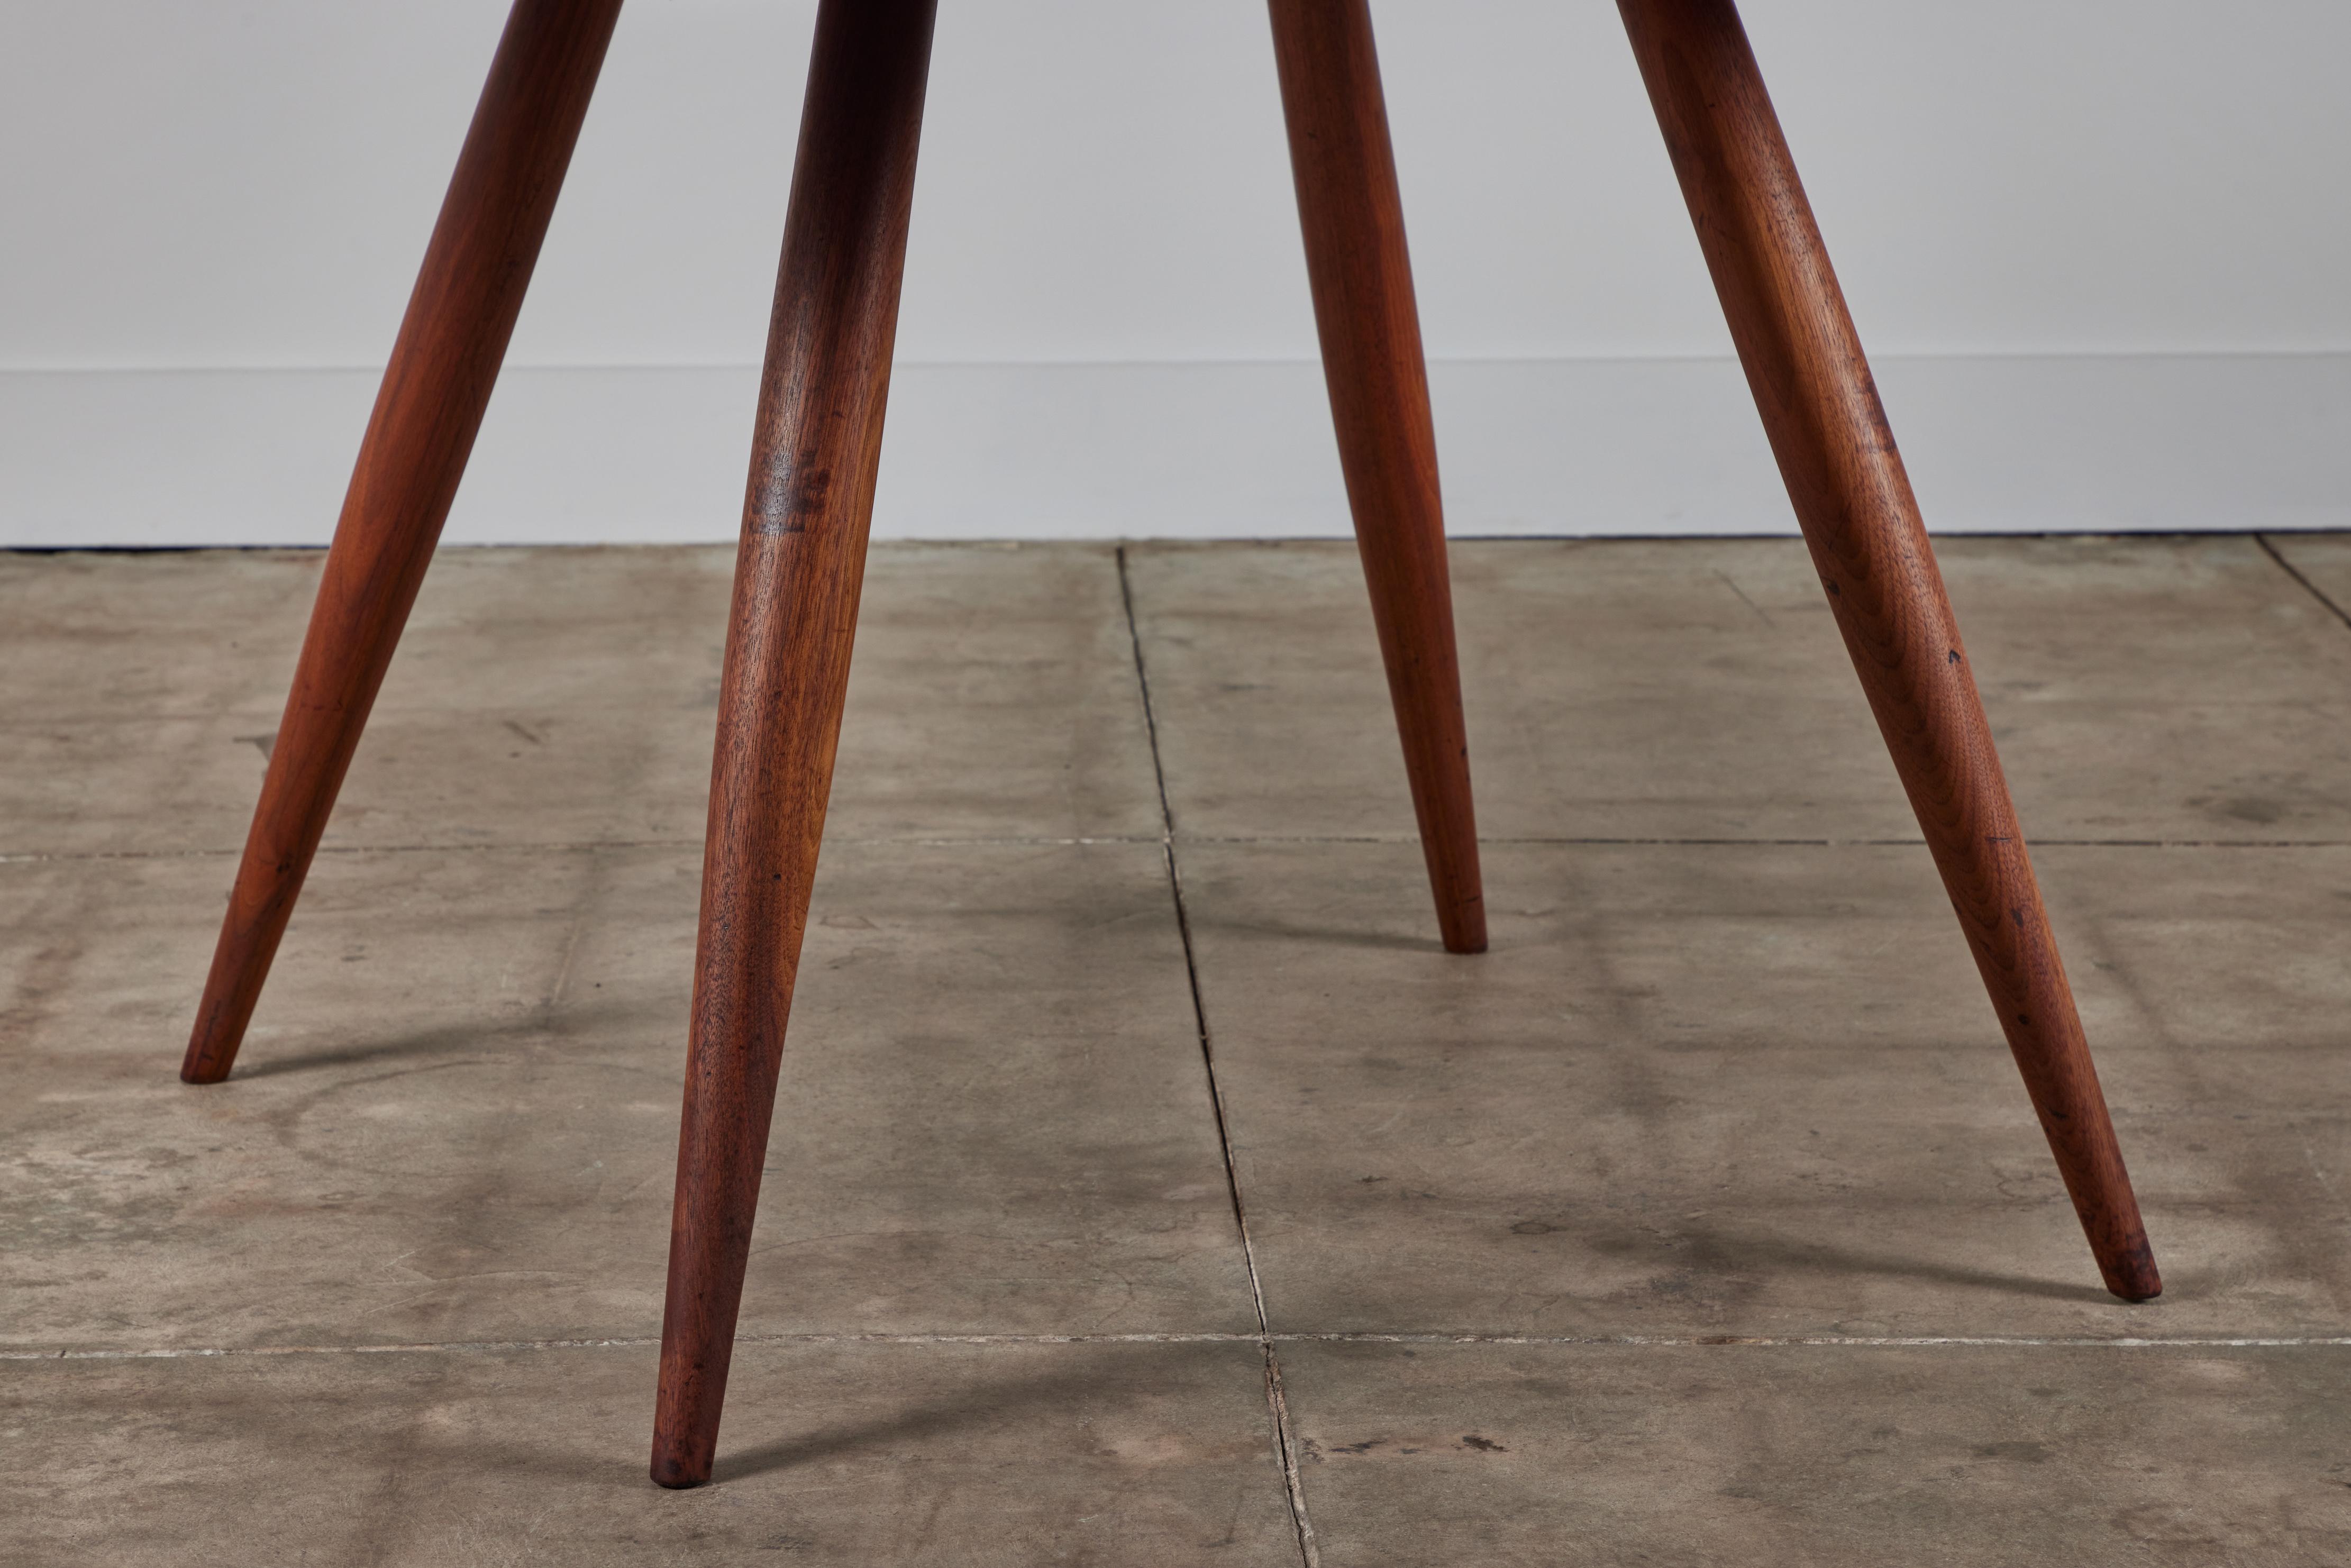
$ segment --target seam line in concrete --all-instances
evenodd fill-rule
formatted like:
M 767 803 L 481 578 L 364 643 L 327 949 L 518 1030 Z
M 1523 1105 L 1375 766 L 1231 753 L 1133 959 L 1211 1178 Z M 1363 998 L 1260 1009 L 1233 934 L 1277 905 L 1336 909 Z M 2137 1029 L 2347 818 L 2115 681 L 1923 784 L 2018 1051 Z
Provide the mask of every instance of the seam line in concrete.
M 1900 848 L 1922 847 L 1922 839 L 1740 838 L 1480 835 L 1479 843 L 1491 846 Z M 701 849 L 700 840 L 668 839 L 496 844 L 473 843 L 326 846 L 319 855 L 595 852 L 644 849 Z M 829 839 L 836 846 L 941 848 L 1133 846 L 1163 846 L 1162 839 L 1144 836 L 1100 835 L 1075 837 L 870 837 Z M 2351 839 L 2104 839 L 2034 837 L 2035 848 L 2220 849 L 2351 849 Z M 0 851 L 0 864 L 235 858 L 240 849 L 211 849 L 64 852 Z M 1414 835 L 1224 835 L 1180 834 L 1175 841 L 1197 845 L 1407 845 L 1418 842 Z
M 1539 1335 L 1423 1333 L 1272 1331 L 1106 1333 L 781 1333 L 737 1335 L 738 1345 L 999 1345 L 1015 1347 L 1100 1345 L 1321 1343 L 1596 1348 L 2017 1349 L 2188 1349 L 2351 1348 L 2351 1335 Z M 375 1344 L 0 1350 L 0 1362 L 110 1361 L 389 1354 L 488 1354 L 572 1350 L 658 1348 L 658 1335 L 600 1338 L 392 1343 Z
M 1206 1011 L 1176 854 L 1175 822 L 1167 791 L 1144 650 L 1132 592 L 1125 544 L 1119 545 L 1114 558 L 1162 818 L 1161 843 L 1177 925 L 1201 1057 L 1254 1310 L 1264 1367 L 1268 1404 L 1294 1531 L 1304 1568 L 1319 1568 L 1319 1551 L 1305 1502 L 1278 1355 L 1271 1335 L 1233 1150 L 1224 1095 L 1217 1074 L 1212 1037 Z
M 1817 838 L 1550 835 L 1479 835 L 1479 844 L 1500 846 L 1690 847 L 1887 847 L 1908 848 L 1925 847 L 1920 837 L 1857 838 Z M 2034 836 L 2033 847 L 2135 848 L 2319 848 L 2351 847 L 2351 839 L 2263 839 L 2068 838 Z M 1233 836 L 1179 834 L 1179 844 L 1372 844 L 1418 845 L 1417 834 L 1389 835 L 1273 835 Z
M 2267 534 L 2256 532 L 2252 537 L 2258 547 L 2289 576 L 2347 626 L 2351 626 L 2351 614 L 2286 559 L 2276 548 Z

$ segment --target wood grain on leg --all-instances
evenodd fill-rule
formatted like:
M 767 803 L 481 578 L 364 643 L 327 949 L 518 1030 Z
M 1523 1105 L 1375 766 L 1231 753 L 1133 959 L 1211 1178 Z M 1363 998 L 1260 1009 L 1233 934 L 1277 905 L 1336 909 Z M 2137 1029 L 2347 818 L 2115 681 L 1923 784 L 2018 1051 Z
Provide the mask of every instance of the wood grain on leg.
M 1954 905 L 2109 1291 L 2131 1301 L 2157 1296 L 2161 1284 L 1953 616 L 1906 474 L 1824 248 L 1731 0 L 1619 0 L 1623 15 L 1741 360 L 1810 550 L 1881 730 Z
M 181 1074 L 190 1083 L 215 1083 L 227 1076 L 454 497 L 491 393 L 619 11 L 619 0 L 517 0 L 508 18 L 385 373 L 340 516 Z
M 1484 951 L 1487 937 L 1432 420 L 1405 231 L 1367 0 L 1270 0 L 1276 54 L 1321 347 L 1344 475 L 1445 946 L 1457 954 Z
M 667 1488 L 700 1485 L 711 1473 L 784 1039 L 826 809 L 849 670 L 878 463 L 935 0 L 824 0 L 819 14 L 762 386 L 722 682 L 652 1465 L 653 1479 Z

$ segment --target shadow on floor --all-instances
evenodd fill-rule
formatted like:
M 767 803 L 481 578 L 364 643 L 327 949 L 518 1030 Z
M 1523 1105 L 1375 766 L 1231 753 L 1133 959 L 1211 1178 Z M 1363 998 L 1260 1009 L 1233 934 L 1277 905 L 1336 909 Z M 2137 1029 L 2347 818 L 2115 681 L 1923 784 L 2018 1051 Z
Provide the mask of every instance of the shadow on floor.
M 951 1396 L 916 1404 L 866 1420 L 845 1423 L 730 1452 L 723 1445 L 714 1469 L 713 1482 L 721 1484 L 885 1446 L 939 1437 L 979 1426 L 1008 1423 L 1029 1412 L 1050 1408 L 1101 1410 L 1106 1392 L 1118 1388 L 1122 1381 L 1105 1359 L 1089 1356 L 1078 1367 L 987 1379 L 959 1390 Z M 734 1413 L 739 1426 L 762 1425 L 755 1410 L 737 1409 Z
M 549 1043 L 592 1028 L 608 1039 L 623 1039 L 653 1031 L 674 1036 L 682 1051 L 686 1020 L 681 1008 L 600 998 L 593 1003 L 564 1008 L 558 1012 L 535 1011 L 524 1018 L 452 1025 L 357 1041 L 329 1048 L 289 1052 L 248 1042 L 228 1082 L 355 1066 L 378 1065 L 530 1042 Z
M 1613 1257 L 1646 1260 L 1663 1268 L 1746 1281 L 1759 1275 L 1801 1273 L 1900 1279 L 2007 1295 L 2080 1302 L 2122 1305 L 2100 1284 L 2096 1266 L 2085 1243 L 2081 1258 L 2081 1283 L 1970 1267 L 1919 1255 L 1863 1249 L 1750 1231 L 1687 1227 L 1668 1240 L 1643 1231 L 1620 1231 L 1589 1240 L 1593 1249 Z M 2037 1218 L 2019 1215 L 2019 1223 L 2038 1223 Z

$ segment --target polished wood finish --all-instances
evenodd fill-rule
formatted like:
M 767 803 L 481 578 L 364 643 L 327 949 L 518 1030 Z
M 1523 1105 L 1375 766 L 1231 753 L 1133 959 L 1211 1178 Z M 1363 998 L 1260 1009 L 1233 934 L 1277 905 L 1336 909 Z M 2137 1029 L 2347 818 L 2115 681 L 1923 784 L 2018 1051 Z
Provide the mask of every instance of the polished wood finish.
M 722 678 L 652 1464 L 660 1485 L 694 1486 L 710 1479 L 787 1026 L 842 716 L 882 436 L 936 0 L 820 0 L 763 379 Z M 1834 277 L 1730 0 L 1619 0 L 1642 71 L 1815 566 L 2110 1289 L 2132 1301 L 2161 1287 L 1934 558 Z M 225 1077 L 463 473 L 616 18 L 620 0 L 516 0 L 387 371 L 335 538 L 183 1073 L 193 1083 Z M 1486 941 L 1432 425 L 1405 243 L 1366 0 L 1270 0 L 1296 187 L 1338 440 L 1446 946 L 1476 952 Z
M 189 1083 L 216 1083 L 227 1076 L 455 496 L 516 321 L 618 15 L 620 0 L 517 0 L 497 48 L 375 402 L 333 541 L 181 1073 Z
M 818 20 L 761 391 L 721 688 L 652 1467 L 661 1486 L 698 1486 L 710 1477 L 799 956 L 820 841 L 849 670 L 877 472 L 935 0 L 823 0 Z
M 1398 188 L 1367 0 L 1270 0 L 1278 70 L 1323 362 L 1344 476 L 1444 945 L 1454 953 L 1482 952 L 1487 936 L 1432 418 Z
M 2161 1285 L 1962 644 L 1914 497 L 1819 233 L 1731 0 L 1620 0 L 1620 7 L 1753 394 L 1816 568 L 1876 719 L 1954 906 L 2109 1291 L 2128 1301 L 2154 1298 Z

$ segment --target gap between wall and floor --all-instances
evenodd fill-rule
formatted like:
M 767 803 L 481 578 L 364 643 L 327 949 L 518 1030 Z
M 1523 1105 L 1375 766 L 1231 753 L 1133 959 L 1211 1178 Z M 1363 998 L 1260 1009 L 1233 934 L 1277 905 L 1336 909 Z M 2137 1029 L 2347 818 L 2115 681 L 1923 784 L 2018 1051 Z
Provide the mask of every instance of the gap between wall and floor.
M 1881 357 L 1878 379 L 1930 527 L 1939 532 L 2103 532 L 2351 528 L 2351 353 Z M 1276 362 L 902 364 L 896 369 L 875 520 L 876 537 L 932 538 L 1340 537 L 1350 528 L 1318 365 Z M 319 544 L 329 538 L 380 372 L 369 368 L 0 371 L 0 547 Z M 1794 527 L 1737 363 L 1727 358 L 1434 361 L 1430 367 L 1450 531 L 1463 535 L 1792 534 Z M 515 368 L 503 377 L 445 537 L 455 543 L 628 543 L 731 539 L 739 512 L 758 382 L 756 367 Z

